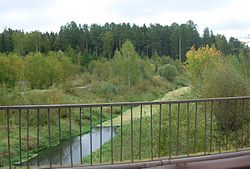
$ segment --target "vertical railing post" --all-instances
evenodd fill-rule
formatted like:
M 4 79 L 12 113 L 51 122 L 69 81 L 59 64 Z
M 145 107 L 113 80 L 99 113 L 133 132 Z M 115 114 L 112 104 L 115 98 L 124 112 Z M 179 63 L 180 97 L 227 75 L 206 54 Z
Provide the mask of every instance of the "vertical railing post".
M 21 134 L 22 130 L 21 127 L 22 129 L 21 118 L 22 118 L 21 113 L 21 109 L 19 109 L 18 114 L 18 121 L 19 135 L 19 161 L 21 165 L 22 163 L 22 132 Z
M 80 107 L 79 111 L 80 111 L 79 115 L 80 115 L 79 119 L 80 117 L 80 163 L 83 164 L 82 150 L 82 108 Z
M 169 146 L 168 144 L 169 150 L 169 159 L 171 159 L 171 153 L 172 149 L 171 145 L 172 147 L 171 140 L 172 135 L 171 132 L 171 117 L 172 119 L 171 114 L 171 102 L 169 105 L 169 137 L 168 135 L 169 139 L 168 137 L 169 141 Z
M 142 105 L 140 105 L 140 121 L 139 134 L 139 158 L 141 161 L 141 153 L 142 149 L 141 145 L 142 133 Z
M 100 163 L 102 163 L 102 115 L 103 111 L 102 113 L 103 109 L 101 106 L 100 111 Z
M 113 108 L 111 105 L 110 109 L 110 113 L 111 123 L 111 164 L 113 164 L 114 163 L 113 158 L 113 148 L 114 150 L 113 143 Z
M 153 160 L 153 125 L 152 122 L 153 124 L 152 113 L 152 104 L 150 104 L 150 148 L 151 160 Z
M 244 142 L 244 111 L 245 107 L 244 109 L 245 105 L 244 104 L 245 100 L 243 98 L 242 101 L 242 108 L 241 113 L 242 111 L 241 116 L 242 116 L 241 119 L 242 126 L 241 129 L 241 148 L 243 148 Z
M 187 155 L 189 158 L 189 152 L 190 144 L 189 146 L 190 142 L 189 140 L 190 126 L 190 116 L 189 107 L 189 103 L 187 103 L 187 117 L 188 115 L 187 122 L 188 120 L 187 124 L 188 122 L 187 127 L 188 125 L 187 134 Z
M 235 135 L 236 139 L 235 137 L 236 141 L 235 139 L 236 145 L 236 151 L 238 151 L 238 126 L 239 124 L 237 119 L 238 119 L 236 116 L 236 112 L 234 112 L 234 116 L 235 126 L 235 133 L 236 137 Z M 235 101 L 235 106 L 237 111 L 237 98 Z
M 222 104 L 220 99 L 219 104 L 219 118 L 220 122 L 218 123 L 220 123 L 219 128 L 219 153 L 221 153 L 221 149 L 222 135 L 222 107 L 221 103 Z
M 51 146 L 51 136 L 50 123 L 50 111 L 49 107 L 47 111 L 48 115 L 48 136 L 49 150 Z M 52 168 L 52 162 L 50 158 L 49 163 L 50 168 Z
M 59 129 L 58 136 L 58 142 L 61 143 L 61 118 L 60 120 L 61 116 L 61 108 L 59 108 L 58 111 L 58 131 Z M 60 157 L 59 162 L 60 160 L 60 164 L 62 167 L 62 150 L 60 147 L 59 157 L 60 155 L 59 159 Z
M 7 129 L 8 143 L 8 156 L 9 168 L 11 169 L 12 164 L 11 163 L 11 158 L 10 145 L 11 147 L 10 142 L 10 115 L 9 110 L 8 108 L 6 113 L 7 119 Z
M 93 165 L 93 157 L 92 152 L 93 154 L 92 149 L 92 108 L 91 106 L 89 110 L 90 112 L 90 165 Z
M 180 119 L 180 104 L 178 101 L 177 106 L 177 129 L 176 144 L 176 156 L 180 155 L 179 154 L 179 133 Z
M 121 111 L 120 109 L 121 113 L 121 125 L 120 123 L 121 127 L 121 131 L 120 129 L 121 134 L 121 138 L 120 143 L 121 147 L 120 145 L 120 160 L 122 163 L 122 159 L 123 145 L 123 106 L 121 106 Z
M 159 107 L 159 124 L 158 139 L 158 159 L 160 156 L 161 152 L 160 148 L 161 138 L 161 130 L 162 116 L 162 104 L 160 104 Z
M 133 106 L 130 107 L 131 111 L 130 109 L 131 120 L 130 118 L 131 121 L 130 122 L 131 124 L 130 123 L 131 131 L 131 162 L 134 162 L 133 154 L 134 156 L 133 151 Z
M 197 139 L 196 141 L 197 135 L 197 107 L 198 109 L 197 100 L 195 103 L 195 114 L 194 119 L 195 117 L 194 122 L 194 150 L 193 151 L 195 155 L 196 153 L 196 147 Z
M 69 106 L 69 132 L 70 146 L 70 159 L 71 167 L 73 167 L 73 162 L 72 147 L 72 138 L 71 140 L 72 136 L 72 118 L 71 109 Z
M 26 144 L 27 148 L 27 168 L 29 169 L 29 161 L 28 163 L 29 159 L 29 109 L 27 109 L 26 116 L 27 123 L 26 121 L 27 125 L 26 123 L 27 127 L 26 125 L 27 133 L 27 138 L 26 142 L 27 146 Z
M 213 133 L 213 101 L 211 101 L 210 114 L 210 154 L 212 151 L 212 147 Z
M 204 104 L 205 104 L 204 107 L 205 107 L 204 110 L 205 108 L 204 113 L 204 155 L 206 155 L 206 148 L 207 134 L 207 105 L 206 100 Z
M 228 130 L 229 125 L 228 127 L 229 120 L 229 116 L 232 116 L 230 115 L 231 114 L 227 115 L 224 117 L 226 120 L 226 152 L 228 149 L 228 133 L 229 135 Z M 232 111 L 232 109 L 229 105 L 229 100 L 227 100 L 226 104 L 228 105 L 226 105 L 230 110 L 229 109 L 229 113 L 232 113 L 230 111 Z
M 39 153 L 40 139 L 40 111 L 41 110 L 37 109 L 37 153 Z M 39 160 L 38 158 L 37 165 L 38 166 L 40 165 L 39 162 L 40 164 Z

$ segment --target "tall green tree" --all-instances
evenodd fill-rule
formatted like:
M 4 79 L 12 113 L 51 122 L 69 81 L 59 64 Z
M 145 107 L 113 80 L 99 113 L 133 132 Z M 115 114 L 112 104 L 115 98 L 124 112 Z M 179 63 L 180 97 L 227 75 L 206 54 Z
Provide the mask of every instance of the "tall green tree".
M 103 36 L 103 50 L 104 56 L 107 56 L 110 60 L 111 58 L 112 52 L 113 40 L 113 36 L 111 32 L 109 31 L 108 31 L 104 33 Z
M 90 37 L 92 41 L 91 40 L 93 47 L 93 51 L 96 56 L 97 56 L 102 52 L 103 42 L 103 38 L 102 40 L 103 35 L 102 34 L 102 30 L 101 26 L 100 26 L 96 24 L 92 24 L 90 28 Z
M 122 46 L 121 50 L 120 51 L 116 51 L 114 58 L 113 69 L 114 67 L 114 72 L 116 75 L 118 77 L 122 78 L 126 85 L 130 86 L 129 87 L 134 85 L 139 81 L 140 77 L 140 60 L 139 56 L 135 50 L 135 49 L 131 41 L 126 41 Z M 119 83 L 119 79 L 118 78 L 118 83 Z
M 14 31 L 13 30 L 9 28 L 10 29 L 6 29 L 2 32 L 1 37 L 2 35 L 1 40 L 1 42 L 0 47 L 1 45 L 1 51 L 4 52 L 12 52 L 14 48 L 13 44 L 12 35 Z
M 34 32 L 28 33 L 26 36 L 26 48 L 28 52 L 39 52 L 41 51 L 42 43 L 42 36 L 41 32 L 35 31 Z
M 210 32 L 208 27 L 206 27 L 203 32 L 203 37 L 202 42 L 204 45 L 208 45 L 211 46 L 211 39 Z
M 59 33 L 60 41 L 60 45 L 61 47 L 64 51 L 69 47 L 73 48 L 74 50 L 78 49 L 78 48 L 80 44 L 80 30 L 77 24 L 73 21 L 69 23 L 68 23 L 64 26 L 62 26 Z
M 219 35 L 219 34 L 215 36 L 215 44 L 216 48 L 225 54 L 229 54 L 230 53 L 229 49 L 230 51 L 226 37 L 223 35 Z
M 25 55 L 26 53 L 26 45 L 25 36 L 24 32 L 18 31 L 14 32 L 13 31 L 12 37 L 14 48 L 14 52 L 20 55 Z
M 89 36 L 89 26 L 86 24 L 85 24 L 81 26 L 80 29 L 80 48 L 82 52 L 89 52 L 90 34 Z

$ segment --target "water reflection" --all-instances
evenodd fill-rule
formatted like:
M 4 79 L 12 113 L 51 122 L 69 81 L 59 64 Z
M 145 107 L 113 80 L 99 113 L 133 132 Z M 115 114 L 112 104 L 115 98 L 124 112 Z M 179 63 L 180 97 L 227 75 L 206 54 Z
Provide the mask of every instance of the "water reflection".
M 52 165 L 53 164 L 60 164 L 60 160 L 61 161 L 63 165 L 69 164 L 71 163 L 71 159 L 70 146 L 72 149 L 72 160 L 74 164 L 79 164 L 81 160 L 80 157 L 80 136 L 73 138 L 70 140 L 63 141 L 62 143 L 55 147 L 53 147 L 40 153 L 39 155 L 28 161 L 29 165 L 35 165 L 39 162 L 40 165 L 49 165 L 51 160 Z M 89 133 L 82 135 L 82 157 L 88 156 L 90 153 L 90 133 Z M 100 148 L 100 128 L 93 128 L 92 131 L 92 152 L 93 152 Z M 111 139 L 111 127 L 103 127 L 102 130 L 102 145 Z M 113 138 L 115 135 L 115 127 L 113 127 Z M 27 162 L 23 164 L 27 166 Z

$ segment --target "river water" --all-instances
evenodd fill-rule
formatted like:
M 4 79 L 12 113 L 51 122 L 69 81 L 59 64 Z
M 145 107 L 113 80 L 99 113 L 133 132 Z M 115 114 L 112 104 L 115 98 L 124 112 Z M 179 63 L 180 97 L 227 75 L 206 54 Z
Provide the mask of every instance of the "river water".
M 49 165 L 51 160 L 52 165 L 53 164 L 60 164 L 60 158 L 63 166 L 64 165 L 71 164 L 71 159 L 70 146 L 72 149 L 72 160 L 74 164 L 80 164 L 81 159 L 80 158 L 80 136 L 67 140 L 66 140 L 62 142 L 58 145 L 49 149 L 45 150 L 41 152 L 35 157 L 24 163 L 23 165 L 27 165 L 28 162 L 30 166 L 35 166 L 39 162 L 40 165 Z M 82 157 L 86 157 L 86 156 L 90 155 L 90 133 L 89 133 L 82 135 Z M 92 153 L 100 148 L 100 128 L 93 128 L 92 131 Z M 103 144 L 107 142 L 111 139 L 111 129 L 113 130 L 113 137 L 114 137 L 116 133 L 115 131 L 115 127 L 111 128 L 111 127 L 103 127 L 102 130 L 102 144 Z

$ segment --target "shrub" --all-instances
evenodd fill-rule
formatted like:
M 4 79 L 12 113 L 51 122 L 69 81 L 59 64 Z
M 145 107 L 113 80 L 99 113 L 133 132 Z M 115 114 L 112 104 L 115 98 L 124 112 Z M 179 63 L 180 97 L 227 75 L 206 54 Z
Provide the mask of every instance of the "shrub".
M 68 104 L 77 102 L 71 97 L 72 96 L 67 95 L 61 90 L 54 88 L 50 88 L 52 89 L 44 90 L 35 90 L 27 91 L 23 93 L 21 98 L 22 100 L 22 104 L 31 105 L 46 104 L 44 105 L 51 104 L 63 104 L 68 103 Z M 41 124 L 45 124 L 47 123 L 46 118 L 47 120 L 47 115 L 46 110 L 41 110 L 40 117 L 40 122 Z M 54 123 L 57 121 L 57 110 L 55 109 L 51 109 L 51 122 Z M 35 125 L 36 121 L 36 113 L 34 112 L 32 113 L 30 113 L 30 121 L 31 125 Z M 68 116 L 67 110 L 66 109 L 62 109 L 61 112 L 61 117 L 65 117 L 64 118 Z
M 47 58 L 42 53 L 29 54 L 25 59 L 25 61 L 24 72 L 26 80 L 29 82 L 31 89 L 45 89 L 51 86 L 55 83 L 63 82 L 65 83 L 71 77 L 75 74 L 77 73 L 77 67 L 71 62 L 69 58 L 58 52 L 58 53 L 54 52 L 50 52 Z
M 95 61 L 91 61 L 89 68 L 90 68 L 92 73 L 97 79 L 97 80 L 101 81 L 108 80 L 112 75 L 112 66 L 110 62 L 105 60 L 93 60 Z
M 250 80 L 250 68 L 249 70 L 250 66 L 250 50 L 248 53 L 247 51 L 244 55 L 244 53 L 239 56 L 240 68 L 240 69 L 244 75 L 246 79 Z
M 199 93 L 202 98 L 207 97 L 211 98 L 216 97 L 225 97 L 244 96 L 249 94 L 249 85 L 245 79 L 244 79 L 243 75 L 239 73 L 231 63 L 226 61 L 222 61 L 215 64 L 216 66 L 212 68 L 208 68 L 203 71 L 202 74 L 203 79 L 202 83 L 199 87 Z M 216 118 L 218 123 L 222 122 L 222 130 L 227 128 L 230 130 L 234 130 L 241 127 L 242 123 L 242 116 L 238 116 L 237 114 L 241 114 L 242 110 L 242 103 L 239 101 L 236 105 L 233 101 L 229 102 L 224 101 L 219 105 L 214 105 L 216 112 L 214 112 Z M 249 119 L 249 116 L 244 116 L 245 120 Z
M 201 95 L 204 97 L 225 97 L 242 96 L 247 95 L 249 90 L 249 86 L 247 82 L 244 78 L 231 64 L 227 63 L 220 64 L 218 63 L 216 67 L 210 68 L 203 72 L 203 85 L 200 86 L 201 90 Z
M 203 80 L 202 73 L 207 67 L 214 67 L 214 64 L 218 62 L 222 57 L 222 53 L 214 48 L 209 48 L 209 46 L 205 46 L 207 47 L 199 48 L 197 51 L 193 46 L 186 54 L 187 59 L 186 64 L 186 66 L 188 73 L 189 78 L 193 87 L 196 88 L 202 81 Z
M 187 84 L 187 79 L 183 76 L 179 76 L 174 80 L 174 84 L 178 86 L 187 86 L 188 82 Z
M 226 97 L 242 96 L 250 94 L 249 85 L 247 81 L 239 70 L 239 66 L 236 66 L 239 64 L 238 60 L 232 57 L 222 57 L 221 53 L 215 49 L 207 47 L 196 50 L 192 49 L 187 53 L 187 68 L 193 89 L 198 96 L 203 98 Z M 242 104 L 239 100 L 237 104 L 231 101 L 223 101 L 219 104 L 215 104 L 214 107 L 215 109 L 214 114 L 217 120 L 218 124 L 221 124 L 223 129 L 235 130 L 240 128 L 243 123 L 242 116 L 236 116 L 242 113 Z M 248 121 L 250 117 L 245 115 L 244 120 Z
M 9 56 L 4 55 L 0 55 L 0 84 L 4 84 L 8 87 L 14 88 L 18 81 L 19 80 L 21 79 L 23 65 L 23 61 L 22 60 L 19 56 L 11 54 L 7 55 Z
M 105 82 L 103 84 L 102 82 L 100 89 L 101 93 L 106 95 L 113 94 L 113 95 L 117 94 L 118 89 L 117 88 L 116 86 L 111 83 Z
M 25 76 L 30 85 L 31 88 L 34 89 L 36 88 L 39 89 L 47 88 L 50 84 L 50 81 L 49 77 L 51 67 L 47 64 L 46 59 L 41 53 L 37 53 L 33 55 L 33 54 L 28 55 L 25 59 Z
M 6 105 L 4 106 L 11 105 L 18 105 L 22 103 L 22 101 L 19 89 L 17 88 L 9 88 L 4 85 L 0 85 L 0 105 L 2 106 Z
M 175 66 L 167 64 L 168 65 L 166 65 L 159 67 L 159 70 L 158 71 L 160 76 L 161 76 L 172 82 L 172 80 L 173 82 L 178 74 L 178 72 Z

